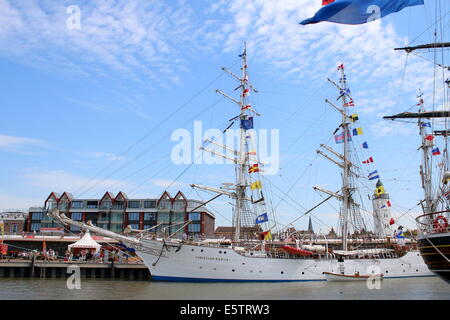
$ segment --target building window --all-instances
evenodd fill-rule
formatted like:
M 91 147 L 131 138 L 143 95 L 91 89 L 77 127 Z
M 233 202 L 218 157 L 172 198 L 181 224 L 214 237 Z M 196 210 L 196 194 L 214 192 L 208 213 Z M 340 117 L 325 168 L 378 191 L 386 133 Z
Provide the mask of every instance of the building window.
M 119 213 L 115 212 L 117 213 L 111 213 L 110 217 L 110 221 L 114 223 L 122 223 L 123 221 L 123 213 Z M 120 229 L 119 231 L 121 231 Z
M 158 215 L 158 222 L 161 223 L 161 222 L 164 223 L 169 223 L 170 221 L 170 217 L 168 212 L 159 212 Z
M 82 213 L 78 212 L 73 212 L 71 215 L 71 219 L 73 220 L 80 221 L 82 220 Z
M 179 213 L 180 212 L 176 213 L 173 213 L 172 216 L 172 224 L 183 222 L 184 222 L 184 213 Z
M 170 209 L 171 204 L 170 200 L 161 200 L 159 204 L 159 208 L 162 209 Z
M 156 201 L 144 201 L 144 208 L 156 208 Z
M 128 213 L 128 220 L 131 221 L 139 221 L 139 213 L 135 212 L 131 212 L 133 213 Z
M 67 210 L 68 208 L 68 202 L 66 201 L 61 201 L 58 205 L 58 209 L 63 210 Z
M 72 208 L 82 208 L 83 206 L 83 201 L 73 201 L 72 204 Z
M 75 232 L 76 232 L 80 231 L 80 227 L 78 226 L 71 225 L 70 227 L 70 231 Z
M 116 201 L 113 206 L 113 210 L 114 209 L 122 210 L 124 207 L 124 202 L 122 201 Z
M 16 224 L 12 224 L 10 227 L 10 233 L 17 233 L 18 231 L 18 225 Z
M 32 212 L 31 219 L 32 220 L 42 220 L 43 214 L 42 212 L 34 212 L 33 214 Z
M 144 213 L 144 220 L 149 221 L 149 220 L 152 221 L 156 220 L 156 214 L 154 213 Z
M 128 204 L 128 208 L 140 208 L 141 204 L 140 206 L 140 201 L 129 201 Z
M 189 220 L 196 221 L 200 221 L 201 219 L 201 214 L 197 212 L 191 212 L 193 213 L 189 213 Z
M 51 201 L 51 202 L 49 201 L 48 205 L 48 209 L 50 210 L 56 208 L 57 204 L 55 201 Z
M 101 208 L 106 209 L 110 209 L 112 206 L 112 202 L 108 200 L 107 201 L 103 201 L 101 205 Z
M 144 224 L 144 229 L 146 230 L 151 228 L 155 226 L 154 222 L 153 224 Z M 151 230 L 156 231 L 154 229 Z
M 131 228 L 135 230 L 140 230 L 139 225 L 140 224 L 130 224 Z
M 33 231 L 39 231 L 40 229 L 41 224 L 39 223 L 31 223 L 31 225 L 30 230 Z
M 189 224 L 188 227 L 188 231 L 190 232 L 194 232 L 199 233 L 201 230 L 201 225 L 199 224 Z
M 173 209 L 176 210 L 184 210 L 185 208 L 185 202 L 183 201 L 175 201 L 173 204 Z
M 85 206 L 89 209 L 98 208 L 98 201 L 87 201 L 87 206 Z

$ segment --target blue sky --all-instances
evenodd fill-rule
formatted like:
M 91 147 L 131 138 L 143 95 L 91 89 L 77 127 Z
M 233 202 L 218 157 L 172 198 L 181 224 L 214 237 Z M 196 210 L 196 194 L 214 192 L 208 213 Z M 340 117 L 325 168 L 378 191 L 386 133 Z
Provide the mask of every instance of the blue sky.
M 338 94 L 327 81 L 328 76 L 338 81 L 337 66 L 343 61 L 364 132 L 363 141 L 368 141 L 371 149 L 360 157 L 373 156 L 376 161 L 366 172 L 377 169 L 392 200 L 394 217 L 401 217 L 401 224 L 412 225 L 412 217 L 421 212 L 415 206 L 421 197 L 418 169 L 420 159 L 417 150 L 419 139 L 415 125 L 383 121 L 382 116 L 405 110 L 415 106 L 417 90 L 422 89 L 428 109 L 432 109 L 433 69 L 429 55 L 417 56 L 398 53 L 392 48 L 411 43 L 416 44 L 431 41 L 435 16 L 434 1 L 426 0 L 426 5 L 408 8 L 376 22 L 357 26 L 347 26 L 328 23 L 302 26 L 297 23 L 313 15 L 321 6 L 321 0 L 253 1 L 158 1 L 22 1 L 0 0 L 0 86 L 1 90 L 0 153 L 3 168 L 0 172 L 0 208 L 27 208 L 33 205 L 41 205 L 51 191 L 68 191 L 79 197 L 101 197 L 105 191 L 123 191 L 131 197 L 156 197 L 187 167 L 171 163 L 170 153 L 175 143 L 169 139 L 173 131 L 182 127 L 192 132 L 195 119 L 203 122 L 205 128 L 222 128 L 237 112 L 236 107 L 214 92 L 216 88 L 232 94 L 236 83 L 219 69 L 223 66 L 238 73 L 243 41 L 247 41 L 250 79 L 260 92 L 251 96 L 251 103 L 262 115 L 257 123 L 261 128 L 280 129 L 281 171 L 267 178 L 273 183 L 271 198 L 275 207 L 284 191 L 289 195 L 276 209 L 278 222 L 287 224 L 323 198 L 311 186 L 320 185 L 331 190 L 338 190 L 340 181 L 339 171 L 325 160 L 317 158 L 315 151 L 322 142 L 338 150 L 331 136 L 339 121 L 339 115 L 324 102 L 325 97 L 334 101 Z M 192 199 L 201 196 L 189 187 L 190 182 L 218 186 L 235 178 L 232 166 L 198 166 L 192 167 L 168 189 L 173 195 L 180 189 Z M 337 223 L 336 202 L 331 202 L 315 212 L 313 223 L 324 231 Z M 212 204 L 217 218 L 216 225 L 228 225 L 231 215 L 228 201 L 221 199 Z M 66 23 L 70 15 L 66 10 L 71 5 L 79 6 L 81 15 L 81 29 L 68 29 Z M 372 193 L 375 184 L 365 181 L 362 196 Z M 448 39 L 449 19 L 447 15 L 440 26 Z M 444 14 L 450 10 L 447 1 L 438 1 Z M 299 229 L 308 226 L 304 217 L 295 224 Z M 434 108 L 443 108 L 438 93 Z

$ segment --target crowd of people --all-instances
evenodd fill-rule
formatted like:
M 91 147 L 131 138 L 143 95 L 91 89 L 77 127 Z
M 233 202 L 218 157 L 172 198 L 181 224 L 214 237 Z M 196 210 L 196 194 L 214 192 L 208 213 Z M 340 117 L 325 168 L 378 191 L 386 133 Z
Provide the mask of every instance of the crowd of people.
M 52 249 L 40 251 L 36 250 L 27 250 L 11 251 L 6 255 L 1 255 L 0 258 L 7 259 L 14 259 L 31 260 L 33 256 L 38 260 L 57 261 L 84 261 L 94 263 L 109 263 L 113 261 L 118 263 L 137 262 L 139 259 L 121 250 L 112 248 L 102 248 L 97 252 L 91 249 L 65 250 L 64 256 L 60 256 L 58 251 Z

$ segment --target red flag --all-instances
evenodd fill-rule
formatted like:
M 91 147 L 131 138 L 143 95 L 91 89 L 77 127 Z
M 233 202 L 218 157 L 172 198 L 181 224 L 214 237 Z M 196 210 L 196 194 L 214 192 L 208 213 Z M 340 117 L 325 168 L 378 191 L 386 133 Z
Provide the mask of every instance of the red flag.
M 329 4 L 335 1 L 336 0 L 322 0 L 322 6 L 328 5 Z
M 243 95 L 244 97 L 249 95 L 249 91 L 250 91 L 247 87 L 245 90 L 244 88 Z
M 259 172 L 259 169 L 258 164 L 254 164 L 248 169 L 248 173 Z
M 387 206 L 390 207 L 391 207 L 391 204 L 389 199 L 387 202 Z
M 251 108 L 251 105 L 246 105 L 246 106 L 241 108 L 241 110 L 245 110 Z
M 435 138 L 434 137 L 433 135 L 427 135 L 425 138 L 426 140 L 431 141 Z
M 395 224 L 395 220 L 392 218 L 391 217 L 389 224 L 390 222 L 390 226 L 391 225 Z
M 373 163 L 374 161 L 372 157 L 371 156 L 368 160 L 361 162 L 364 164 Z
M 339 70 L 344 69 L 344 65 L 342 64 L 339 66 L 338 66 L 337 70 Z

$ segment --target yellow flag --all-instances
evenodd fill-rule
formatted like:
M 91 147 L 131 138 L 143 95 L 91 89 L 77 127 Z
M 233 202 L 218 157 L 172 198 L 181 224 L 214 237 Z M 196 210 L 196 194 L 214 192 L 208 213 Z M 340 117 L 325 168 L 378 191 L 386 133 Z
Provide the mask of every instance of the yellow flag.
M 269 231 L 267 231 L 264 237 L 264 240 L 271 240 L 272 238 L 271 232 Z
M 377 187 L 375 191 L 376 196 L 377 195 L 380 195 L 385 193 L 384 187 L 382 185 L 378 187 Z
M 261 181 L 257 181 L 253 183 L 252 182 L 250 186 L 251 190 L 257 189 L 261 189 L 262 187 Z

